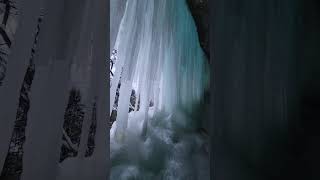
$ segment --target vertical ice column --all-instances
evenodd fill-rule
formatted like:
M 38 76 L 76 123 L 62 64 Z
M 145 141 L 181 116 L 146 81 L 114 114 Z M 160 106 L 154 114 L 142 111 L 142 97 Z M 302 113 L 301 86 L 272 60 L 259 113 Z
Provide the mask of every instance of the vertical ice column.
M 134 77 L 134 75 L 138 76 L 139 81 L 138 86 L 143 88 L 139 88 L 138 92 L 141 96 L 141 101 L 140 110 L 144 112 L 147 111 L 148 107 L 149 98 L 148 93 L 148 87 L 150 82 L 149 75 L 150 68 L 149 67 L 151 63 L 149 58 L 150 54 L 151 34 L 152 30 L 153 4 L 153 0 L 146 3 L 137 3 L 140 1 L 132 1 L 128 2 L 127 7 L 132 3 L 136 4 L 136 8 L 134 11 L 133 19 L 134 23 L 132 24 L 124 24 L 125 28 L 130 30 L 132 38 L 132 42 L 126 44 L 119 41 L 119 49 L 123 50 L 119 54 L 119 60 L 121 57 L 125 57 L 130 58 L 125 61 L 123 68 L 123 73 L 121 79 L 120 95 L 119 100 L 118 109 L 116 137 L 120 138 L 123 134 L 127 126 L 128 113 L 130 97 L 132 89 L 132 84 Z
M 109 67 L 109 64 L 106 64 L 105 58 L 107 57 L 107 37 L 109 33 L 108 25 L 98 17 L 109 17 L 108 9 L 109 5 L 108 1 L 93 0 L 94 5 L 95 15 L 93 29 L 93 53 L 94 69 L 92 70 L 96 72 L 96 78 L 95 93 L 97 97 L 96 108 L 96 115 L 97 119 L 96 134 L 95 138 L 96 142 L 95 150 L 93 154 L 93 165 L 91 166 L 93 169 L 92 174 L 89 179 L 108 179 L 108 165 L 110 165 L 109 156 L 109 128 L 107 118 L 109 115 L 107 108 L 108 99 L 109 93 L 109 84 L 107 83 L 106 74 L 110 74 L 106 67 Z
M 164 107 L 164 111 L 168 112 L 168 113 L 172 112 L 177 104 L 177 94 L 178 96 L 177 87 L 177 83 L 178 81 L 176 73 L 176 69 L 177 63 L 176 65 L 175 51 L 176 50 L 172 42 L 173 40 L 169 33 L 167 43 L 167 47 L 165 51 L 164 57 L 163 72 L 162 77 L 163 75 L 163 84 L 162 89 L 163 87 L 163 92 L 162 96 Z
M 92 67 L 92 53 L 93 49 L 92 45 L 93 23 L 93 19 L 95 18 L 94 14 L 93 3 L 90 1 L 85 1 L 85 7 L 84 12 L 82 17 L 83 21 L 81 25 L 81 34 L 77 50 L 75 53 L 74 61 L 73 63 L 78 65 L 82 68 L 86 67 L 89 71 L 87 75 L 89 76 L 88 81 L 89 82 L 85 82 L 87 86 L 85 88 L 82 92 L 83 102 L 85 106 L 85 113 L 82 125 L 80 143 L 78 151 L 78 158 L 84 158 L 87 147 L 87 144 L 92 114 L 92 108 L 93 100 L 95 95 L 93 90 L 93 86 L 96 82 L 96 78 L 94 75 L 94 70 Z
M 110 30 L 110 55 L 114 47 L 118 32 L 120 26 L 121 20 L 124 14 L 126 8 L 126 4 L 127 0 L 110 0 L 110 25 L 111 23 Z
M 204 90 L 204 78 L 208 75 L 204 68 L 208 64 L 204 56 L 198 40 L 196 28 L 192 18 L 184 1 L 169 1 L 167 12 L 171 16 L 167 23 L 168 27 L 167 29 L 169 33 L 167 35 L 168 37 L 165 42 L 170 49 L 174 49 L 173 51 L 167 50 L 165 54 L 166 54 L 163 79 L 164 80 L 163 91 L 164 91 L 163 96 L 165 106 L 167 106 L 166 110 L 169 111 L 175 106 L 181 106 L 189 110 L 192 110 L 192 104 L 200 100 Z M 172 82 L 171 84 L 165 80 L 170 78 Z M 170 40 L 174 38 L 174 41 Z
M 157 111 L 158 106 L 158 102 L 160 89 L 159 84 L 160 86 L 160 78 L 163 60 L 162 57 L 163 52 L 162 39 L 162 25 L 164 25 L 163 20 L 164 20 L 163 15 L 165 13 L 164 2 L 158 1 L 154 1 L 154 10 L 152 20 L 152 25 L 151 23 L 152 28 L 150 34 L 151 38 L 150 51 L 149 57 L 150 65 L 148 68 L 150 68 L 148 78 L 149 76 L 149 86 L 148 91 L 149 101 L 151 101 L 152 99 L 154 107 L 154 111 Z M 147 111 L 146 113 L 146 118 L 147 116 Z M 146 121 L 147 123 L 147 118 Z
M 114 48 L 118 50 L 118 58 L 116 62 L 115 63 L 115 73 L 113 79 L 111 80 L 110 97 L 110 114 L 112 111 L 112 109 L 116 94 L 117 86 L 119 82 L 123 66 L 129 63 L 126 61 L 131 61 L 132 57 L 131 58 L 132 52 L 132 48 L 135 43 L 133 39 L 134 37 L 132 34 L 134 31 L 135 26 L 137 26 L 136 21 L 136 12 L 137 0 L 129 0 L 131 1 L 127 1 L 125 12 L 120 24 L 119 30 L 115 44 Z
M 11 52 L 8 59 L 7 68 L 6 78 L 4 79 L 3 84 L 0 88 L 0 124 L 1 122 L 0 131 L 0 169 L 2 170 L 3 165 L 8 151 L 10 139 L 13 130 L 13 126 L 16 119 L 16 116 L 21 87 L 28 64 L 34 36 L 31 35 L 36 32 L 37 19 L 40 14 L 40 9 L 42 5 L 42 0 L 33 0 L 29 1 L 22 1 L 16 4 L 19 11 L 20 16 L 19 25 L 16 32 L 15 38 L 15 42 L 12 47 Z
M 63 122 L 64 111 L 67 103 L 68 90 L 64 87 L 68 87 L 69 64 L 65 61 L 53 60 L 49 68 L 45 68 L 49 71 L 36 71 L 35 77 L 39 80 L 34 82 L 35 88 L 44 86 L 41 92 L 31 91 L 31 100 L 35 99 L 37 101 L 31 101 L 31 107 L 28 119 L 30 119 L 26 134 L 27 142 L 26 140 L 24 159 L 24 169 L 22 175 L 22 180 L 30 180 L 28 179 L 40 180 L 45 179 L 50 180 L 54 180 L 57 172 L 57 166 L 59 155 L 59 150 L 61 146 L 61 129 Z M 48 73 L 48 78 L 44 85 L 40 85 L 40 83 L 44 83 L 43 77 L 45 78 Z
M 40 179 L 55 179 L 57 171 L 58 162 L 61 148 L 62 130 L 65 110 L 68 100 L 69 86 L 70 68 L 73 58 L 79 58 L 79 52 L 82 52 L 85 47 L 82 43 L 88 42 L 79 41 L 83 31 L 81 24 L 85 24 L 84 18 L 86 13 L 86 4 L 90 4 L 91 1 L 85 0 L 77 1 L 79 6 L 74 6 L 74 1 L 65 2 L 61 0 L 53 2 L 49 1 L 45 9 L 46 10 L 42 30 L 39 40 L 39 50 L 37 58 L 35 59 L 36 69 L 35 79 L 39 78 L 46 75 L 45 72 L 37 71 L 37 68 L 41 69 L 43 67 L 48 70 L 48 81 L 44 86 L 42 92 L 35 89 L 31 90 L 31 108 L 29 113 L 30 127 L 27 126 L 27 132 L 26 149 L 24 157 L 24 170 L 22 175 L 22 179 L 31 179 L 35 180 Z M 43 81 L 34 81 L 35 88 L 39 87 Z M 77 16 L 76 21 L 74 18 L 75 14 Z
M 141 88 L 140 93 L 141 100 L 140 98 L 140 110 L 143 114 L 142 118 L 143 122 L 143 130 L 142 135 L 145 135 L 148 121 L 148 113 L 151 97 L 150 97 L 153 85 L 157 64 L 158 59 L 155 55 L 153 45 L 156 41 L 155 33 L 156 29 L 155 25 L 158 21 L 155 21 L 157 13 L 155 13 L 156 9 L 154 1 L 149 1 L 146 4 L 145 14 L 141 20 L 143 21 L 143 29 L 141 33 L 143 34 L 141 41 L 141 47 L 139 50 L 139 55 L 137 61 L 140 61 L 141 65 L 144 70 L 137 67 L 136 71 L 136 75 L 139 76 L 140 80 L 138 86 L 142 87 Z
M 48 0 L 45 9 L 45 15 L 42 28 L 42 32 L 39 37 L 39 44 L 38 53 L 35 59 L 35 79 L 30 94 L 30 101 L 31 107 L 28 115 L 29 123 L 26 129 L 26 141 L 23 161 L 24 163 L 24 169 L 22 175 L 22 180 L 35 179 L 33 180 L 42 179 L 53 180 L 56 175 L 57 169 L 62 131 L 64 113 L 68 97 L 69 64 L 68 58 L 63 57 L 65 49 L 67 49 L 63 40 L 63 33 L 59 27 L 61 27 L 63 22 L 62 17 L 56 14 L 63 14 L 63 2 L 60 0 L 52 4 Z M 44 81 L 47 76 L 47 82 Z M 38 88 L 41 87 L 41 92 Z
M 124 136 L 124 131 L 125 131 L 127 127 L 128 119 L 129 101 L 130 97 L 131 94 L 129 90 L 130 90 L 132 86 L 130 81 L 122 81 L 120 91 L 121 96 L 119 97 L 119 101 L 117 117 L 117 126 L 115 134 L 116 140 L 121 141 L 123 140 Z
M 48 161 L 42 157 L 42 153 L 47 153 L 47 146 L 42 146 L 38 144 L 43 142 L 43 139 L 40 139 L 45 136 L 41 131 L 44 129 L 45 132 L 47 132 L 46 125 L 47 127 L 48 123 L 42 119 L 37 118 L 28 120 L 28 125 L 26 129 L 26 142 L 24 147 L 23 166 L 23 171 L 21 177 L 22 180 L 29 176 L 32 176 L 32 173 L 36 173 L 39 177 L 43 177 L 43 172 L 37 173 L 29 167 L 37 169 L 41 169 L 44 165 L 47 169 L 47 163 L 42 161 Z M 47 84 L 49 81 L 49 67 L 38 67 L 36 71 L 37 73 L 34 77 L 33 84 L 31 90 L 30 99 L 33 99 L 30 103 L 30 108 L 28 116 L 33 118 L 37 115 L 41 114 L 43 110 L 42 107 L 42 99 L 46 92 Z M 39 156 L 30 155 L 34 150 L 32 149 L 35 148 L 41 153 L 37 155 Z M 32 138 L 32 141 L 28 140 Z M 47 140 L 45 138 L 45 143 Z M 38 135 L 41 134 L 41 136 Z M 32 161 L 32 167 L 31 163 Z

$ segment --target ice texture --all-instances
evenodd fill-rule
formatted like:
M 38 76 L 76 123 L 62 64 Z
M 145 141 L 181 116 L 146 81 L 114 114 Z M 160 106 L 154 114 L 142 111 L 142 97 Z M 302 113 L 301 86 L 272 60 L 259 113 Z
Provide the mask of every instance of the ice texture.
M 110 133 L 111 180 L 138 179 L 142 180 L 157 179 L 181 179 L 185 180 L 192 179 L 209 179 L 209 160 L 206 145 L 207 139 L 197 132 L 195 122 L 199 120 L 191 116 L 199 106 L 205 92 L 209 86 L 209 75 L 208 62 L 200 46 L 196 27 L 185 0 L 131 0 L 126 2 L 122 19 L 110 19 L 116 24 L 111 24 L 111 29 L 118 29 L 118 33 L 111 32 L 111 38 L 116 40 L 112 49 L 117 49 L 117 60 L 113 70 L 114 75 L 111 81 L 110 98 L 110 114 L 114 103 L 118 83 L 121 82 L 116 122 L 112 126 Z M 129 112 L 129 102 L 132 89 L 136 92 L 136 103 L 134 111 Z M 120 7 L 124 1 L 111 1 L 111 7 Z M 141 104 L 137 109 L 138 98 Z
M 128 113 L 129 105 L 130 93 L 134 88 L 141 102 L 139 111 L 143 112 L 143 119 L 148 119 L 147 115 L 150 101 L 154 102 L 155 106 L 155 112 L 162 111 L 169 113 L 173 112 L 177 107 L 182 108 L 189 112 L 193 110 L 193 105 L 200 101 L 205 90 L 208 86 L 208 62 L 199 44 L 197 32 L 193 19 L 184 0 L 175 0 L 177 1 L 165 0 L 160 1 L 152 0 L 131 0 L 126 3 L 124 14 L 121 20 L 114 47 L 118 52 L 118 58 L 115 64 L 115 71 L 112 79 L 110 93 L 110 112 L 111 112 L 115 98 L 117 86 L 121 78 L 121 83 L 126 85 L 121 85 L 120 90 L 120 101 L 118 106 L 118 110 L 117 125 L 118 123 L 117 133 L 124 133 L 128 122 L 126 116 L 121 113 Z M 110 5 L 116 7 L 118 5 Z

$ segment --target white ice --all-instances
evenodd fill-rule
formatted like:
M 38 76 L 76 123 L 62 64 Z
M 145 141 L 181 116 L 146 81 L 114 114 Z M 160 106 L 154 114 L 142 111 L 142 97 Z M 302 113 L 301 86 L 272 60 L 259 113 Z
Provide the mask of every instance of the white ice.
M 111 159 L 111 179 L 121 180 L 134 178 L 139 180 L 148 179 L 199 179 L 204 180 L 209 178 L 208 172 L 209 163 L 208 151 L 205 146 L 207 139 L 199 134 L 195 125 L 199 119 L 191 118 L 191 114 L 202 113 L 193 111 L 199 107 L 204 92 L 209 86 L 208 80 L 209 74 L 208 63 L 199 44 L 198 36 L 195 24 L 187 6 L 185 0 L 131 0 L 126 2 L 122 19 L 112 19 L 111 22 L 116 22 L 111 26 L 118 26 L 111 29 L 117 29 L 119 33 L 113 33 L 115 41 L 114 48 L 118 51 L 114 75 L 112 79 L 110 93 L 110 107 L 112 107 L 115 99 L 116 88 L 121 76 L 121 84 L 117 118 L 110 131 Z M 136 94 L 140 99 L 140 108 L 128 114 L 130 94 L 132 89 L 136 90 Z M 124 1 L 112 1 L 111 7 L 117 7 L 124 6 Z M 154 107 L 149 107 L 149 101 L 154 101 Z

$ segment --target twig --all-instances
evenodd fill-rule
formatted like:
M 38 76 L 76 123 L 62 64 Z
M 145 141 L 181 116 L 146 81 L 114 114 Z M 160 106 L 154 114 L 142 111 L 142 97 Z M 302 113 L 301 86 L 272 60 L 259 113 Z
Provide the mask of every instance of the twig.
M 67 134 L 63 128 L 63 134 L 70 147 L 74 150 L 77 151 L 77 148 L 75 144 L 73 144 L 70 138 Z

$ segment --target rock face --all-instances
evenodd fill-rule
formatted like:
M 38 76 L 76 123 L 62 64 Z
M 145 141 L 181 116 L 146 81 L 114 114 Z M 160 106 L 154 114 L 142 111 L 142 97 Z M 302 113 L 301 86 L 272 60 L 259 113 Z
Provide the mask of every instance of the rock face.
M 200 44 L 204 51 L 206 55 L 208 60 L 210 60 L 210 52 L 209 47 L 210 49 L 209 42 L 209 1 L 207 0 L 187 0 L 187 3 L 189 7 L 191 13 L 194 19 L 196 24 L 199 37 Z
M 319 115 L 320 107 L 319 103 L 320 95 L 320 70 L 319 56 L 320 24 L 319 1 L 315 0 L 306 1 L 300 0 L 268 1 L 270 0 L 253 1 L 215 0 L 210 8 L 214 15 L 210 21 L 213 26 L 212 40 L 211 44 L 214 49 L 212 68 L 214 86 L 213 101 L 213 121 L 210 130 L 214 130 L 218 135 L 213 136 L 212 147 L 216 152 L 215 167 L 215 179 L 276 179 L 320 179 L 320 174 L 318 170 L 320 157 L 319 152 L 320 143 L 319 122 Z M 230 153 L 236 156 L 227 161 Z M 251 167 L 246 170 L 237 167 Z M 225 159 L 223 156 L 224 152 L 228 154 Z M 228 169 L 225 164 L 229 164 Z

